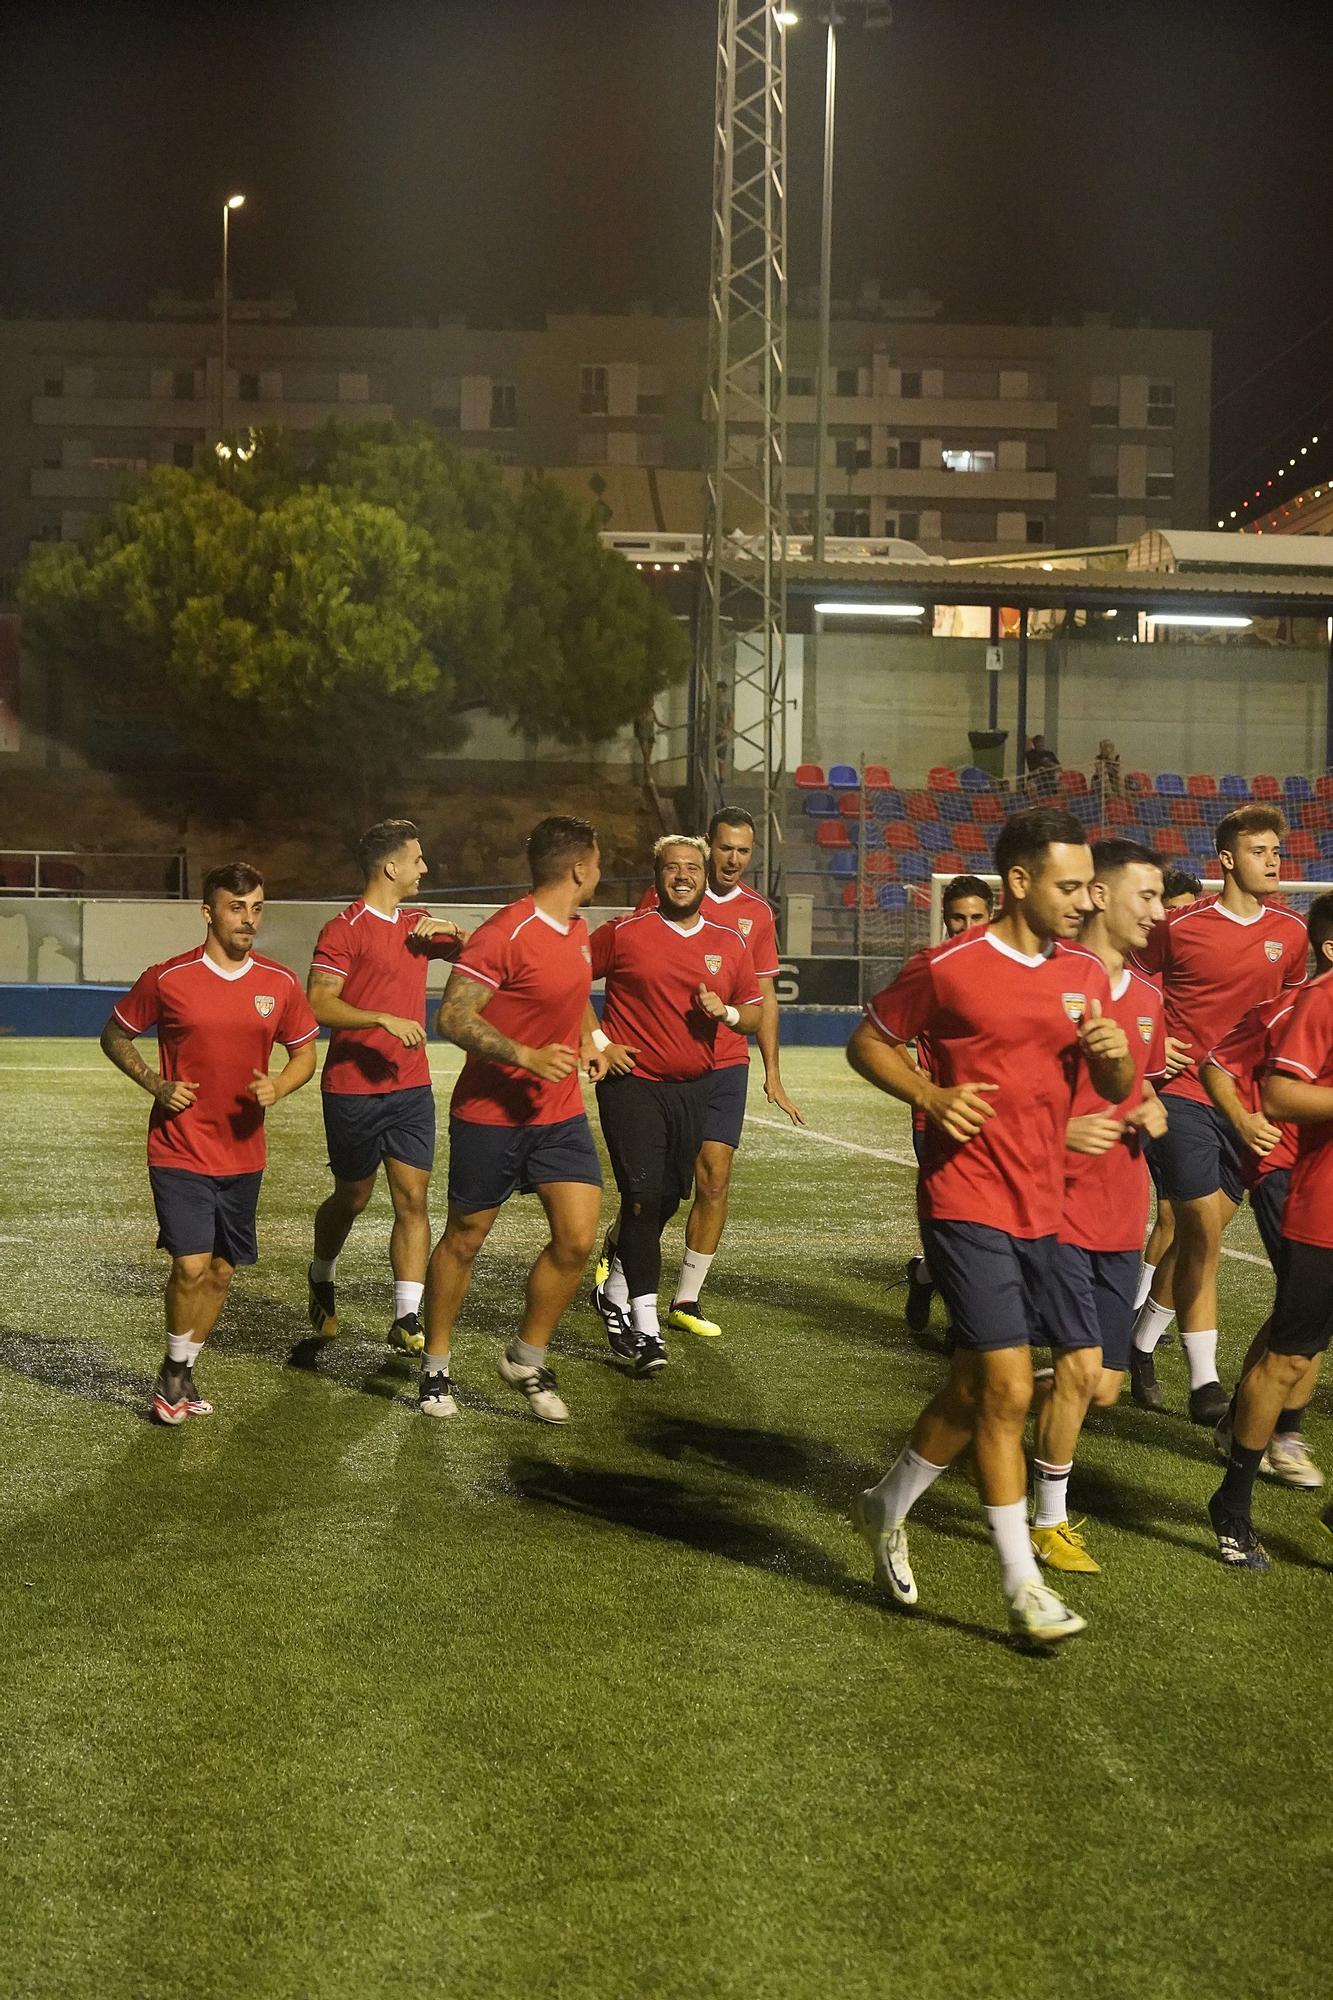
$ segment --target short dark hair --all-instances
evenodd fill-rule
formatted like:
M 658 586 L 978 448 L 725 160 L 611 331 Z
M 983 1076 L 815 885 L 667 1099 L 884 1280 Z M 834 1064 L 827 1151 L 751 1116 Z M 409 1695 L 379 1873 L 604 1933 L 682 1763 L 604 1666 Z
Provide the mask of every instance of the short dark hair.
M 1093 844 L 1094 877 L 1102 880 L 1128 866 L 1137 864 L 1162 869 L 1162 861 L 1159 855 L 1141 843 L 1127 838 L 1111 837 Z
M 1264 803 L 1250 803 L 1230 813 L 1219 823 L 1215 833 L 1215 848 L 1219 855 L 1225 850 L 1233 852 L 1236 839 L 1243 833 L 1271 832 L 1284 839 L 1288 831 L 1288 823 L 1282 810 L 1276 805 Z
M 1333 891 L 1325 891 L 1313 899 L 1306 914 L 1306 920 L 1309 943 L 1316 957 L 1317 974 L 1329 969 L 1327 963 L 1323 958 L 1321 946 L 1333 937 Z
M 996 843 L 994 854 L 996 871 L 1004 884 L 1010 870 L 1020 864 L 1032 869 L 1043 860 L 1049 847 L 1056 844 L 1087 845 L 1087 832 L 1081 821 L 1065 809 L 1050 804 L 1023 809 L 1011 816 L 1002 828 Z
M 941 910 L 946 912 L 952 903 L 965 897 L 975 897 L 983 901 L 989 913 L 994 911 L 994 893 L 991 885 L 982 878 L 972 874 L 960 874 L 947 883 L 942 893 Z
M 246 896 L 264 887 L 264 877 L 259 870 L 244 862 L 235 862 L 214 868 L 207 873 L 202 884 L 201 901 L 209 907 L 218 895 Z
M 551 815 L 545 818 L 532 829 L 526 843 L 526 852 L 534 888 L 548 885 L 562 879 L 573 862 L 587 854 L 597 843 L 597 830 L 586 820 L 572 816 Z
M 1202 896 L 1202 880 L 1196 873 L 1179 866 L 1171 866 L 1164 871 L 1163 902 L 1188 894 L 1196 899 Z
M 419 832 L 415 823 L 405 818 L 389 818 L 374 825 L 361 836 L 357 846 L 357 859 L 367 881 L 391 856 L 411 841 L 419 838 Z
M 717 810 L 709 820 L 706 837 L 710 844 L 715 837 L 718 827 L 722 825 L 748 827 L 752 833 L 757 832 L 756 823 L 751 813 L 743 807 L 724 805 Z

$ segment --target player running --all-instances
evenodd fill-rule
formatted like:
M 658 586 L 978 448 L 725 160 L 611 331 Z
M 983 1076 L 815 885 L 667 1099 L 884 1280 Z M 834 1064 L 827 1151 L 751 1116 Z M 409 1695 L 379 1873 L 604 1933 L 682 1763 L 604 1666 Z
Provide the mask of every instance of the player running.
M 1098 960 L 1057 951 L 1056 940 L 1075 938 L 1091 907 L 1092 858 L 1081 823 L 1063 810 L 1043 805 L 1015 814 L 1001 831 L 994 858 L 1002 883 L 1000 914 L 993 924 L 917 955 L 871 1004 L 847 1048 L 852 1067 L 876 1087 L 925 1114 L 927 1126 L 919 1194 L 927 1256 L 956 1332 L 948 1379 L 920 1415 L 907 1446 L 880 1484 L 856 1496 L 852 1519 L 873 1550 L 876 1572 L 899 1605 L 915 1604 L 918 1593 L 908 1556 L 905 1520 L 914 1503 L 969 1444 L 974 1445 L 979 1486 L 1000 1563 L 1011 1631 L 1031 1643 L 1056 1643 L 1083 1632 L 1086 1623 L 1040 1580 L 1029 1532 L 1022 1433 L 1033 1394 L 1031 1344 L 1045 1340 L 1045 1300 L 1063 1206 L 1067 1127 L 1078 1073 L 1085 1067 L 1101 1099 L 1119 1105 L 1132 1087 L 1133 1065 L 1123 1028 L 1111 1017 L 1111 986 Z M 928 1076 L 907 1059 L 904 1045 L 927 1031 L 936 1075 Z M 1048 1337 L 1059 1348 L 1063 1331 L 1053 1324 Z
M 204 879 L 202 909 L 207 933 L 203 945 L 144 971 L 101 1030 L 101 1048 L 108 1058 L 154 1098 L 148 1133 L 149 1176 L 159 1228 L 157 1243 L 172 1257 L 165 1293 L 166 1351 L 154 1388 L 149 1415 L 158 1423 L 177 1427 L 191 1415 L 210 1415 L 214 1406 L 198 1394 L 194 1366 L 222 1311 L 236 1268 L 257 1262 L 256 1212 L 266 1156 L 264 1122 L 266 1109 L 308 1082 L 313 1074 L 318 1025 L 293 973 L 251 949 L 264 911 L 263 876 L 245 863 L 213 869 Z M 161 1074 L 149 1068 L 133 1045 L 134 1038 L 156 1027 Z M 268 1074 L 274 1043 L 283 1043 L 289 1059 L 276 1077 Z
M 1136 1402 L 1150 1410 L 1164 1407 L 1152 1355 L 1175 1310 L 1189 1367 L 1189 1414 L 1192 1422 L 1215 1425 L 1229 1406 L 1217 1372 L 1217 1270 L 1223 1229 L 1243 1197 L 1239 1152 L 1231 1127 L 1209 1100 L 1198 1073 L 1201 1062 L 1249 1008 L 1304 980 L 1307 950 L 1305 927 L 1290 911 L 1265 901 L 1279 891 L 1281 842 L 1287 823 L 1277 807 L 1250 804 L 1223 818 L 1215 834 L 1223 891 L 1171 914 L 1156 928 L 1143 953 L 1134 955 L 1136 970 L 1161 976 L 1168 1034 L 1187 1045 L 1190 1064 L 1162 1086 L 1170 1124 L 1156 1151 L 1161 1190 L 1172 1206 L 1177 1240 L 1169 1274 L 1160 1267 L 1135 1326 L 1130 1385 Z
M 498 1361 L 501 1379 L 525 1397 L 535 1418 L 560 1425 L 569 1417 L 547 1358 L 551 1334 L 578 1287 L 596 1239 L 603 1177 L 578 1083 L 581 1056 L 595 1077 L 603 1067 L 594 1047 L 589 939 L 582 911 L 601 878 L 596 830 L 583 819 L 551 815 L 533 829 L 526 844 L 533 891 L 482 923 L 463 947 L 438 1010 L 437 1031 L 467 1053 L 451 1102 L 447 1224 L 430 1260 L 425 1299 L 426 1336 L 419 1395 L 422 1415 L 449 1418 L 459 1411 L 449 1367 L 452 1330 L 470 1286 L 473 1264 L 503 1205 L 515 1194 L 537 1194 L 550 1228 L 550 1239 L 529 1271 L 522 1320 Z
M 597 1085 L 599 1113 L 621 1200 L 615 1235 L 621 1304 L 610 1284 L 593 1290 L 614 1353 L 634 1362 L 636 1374 L 650 1377 L 668 1364 L 658 1313 L 662 1231 L 695 1181 L 702 1141 L 714 1102 L 714 1061 L 724 1027 L 741 1046 L 763 1017 L 760 982 L 749 946 L 737 927 L 716 923 L 701 913 L 707 889 L 708 845 L 698 837 L 664 836 L 654 847 L 656 907 L 601 926 L 592 938 L 592 972 L 607 981 L 603 1029 L 613 1045 L 607 1052 L 611 1070 Z
M 435 1110 L 424 1027 L 428 962 L 455 956 L 463 935 L 454 924 L 407 906 L 428 870 L 415 824 L 392 818 L 369 829 L 357 846 L 365 886 L 360 897 L 323 926 L 315 947 L 306 990 L 317 1021 L 333 1031 L 321 1076 L 321 1103 L 334 1188 L 315 1215 L 313 1259 L 308 1274 L 310 1324 L 319 1336 L 337 1334 L 336 1270 L 338 1257 L 355 1221 L 370 1201 L 382 1162 L 395 1216 L 388 1248 L 395 1292 L 389 1346 L 419 1353 L 424 1343 L 419 1314 L 430 1247 L 427 1199 L 435 1145 Z
M 1152 1226 L 1143 1255 L 1134 1304 L 1136 1316 L 1146 1301 L 1159 1265 L 1168 1257 L 1174 1240 L 1174 1223 L 1170 1202 L 1160 1192 L 1159 1171 L 1153 1149 L 1148 1146 L 1147 1159 L 1155 1195 L 1155 1212 Z M 1169 867 L 1164 871 L 1163 906 L 1166 913 L 1196 902 L 1202 894 L 1202 881 L 1197 875 L 1182 867 Z M 1167 1038 L 1168 1077 L 1187 1064 L 1188 1058 L 1181 1045 Z M 1169 1283 L 1168 1275 L 1163 1273 L 1164 1297 Z M 1160 977 L 1155 980 L 1160 990 Z
M 1068 1128 L 1063 1213 L 1051 1267 L 1050 1310 L 1062 1329 L 1062 1344 L 1053 1345 L 1053 1372 L 1043 1382 L 1034 1417 L 1034 1550 L 1047 1567 L 1064 1572 L 1097 1573 L 1100 1568 L 1068 1515 L 1067 1494 L 1077 1443 L 1089 1406 L 1112 1407 L 1120 1397 L 1128 1367 L 1140 1253 L 1147 1221 L 1150 1185 L 1143 1144 L 1166 1130 L 1166 1115 L 1152 1085 L 1166 1070 L 1163 1006 L 1159 989 L 1126 962 L 1131 951 L 1142 948 L 1162 913 L 1162 870 L 1157 856 L 1134 841 L 1113 838 L 1093 846 L 1092 909 L 1076 946 L 1060 947 L 1075 962 L 1085 953 L 1099 961 L 1111 983 L 1108 1015 L 1123 1028 L 1133 1066 L 1133 1080 L 1121 1103 L 1110 1105 L 1099 1095 L 1086 1071 L 1080 1075 Z

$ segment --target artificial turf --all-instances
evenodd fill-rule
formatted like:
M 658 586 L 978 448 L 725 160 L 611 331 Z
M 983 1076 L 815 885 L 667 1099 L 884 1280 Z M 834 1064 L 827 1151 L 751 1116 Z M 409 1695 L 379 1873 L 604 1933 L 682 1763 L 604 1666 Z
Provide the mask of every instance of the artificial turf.
M 671 1369 L 647 1385 L 625 1379 L 582 1300 L 556 1338 L 567 1429 L 539 1426 L 494 1373 L 540 1227 L 533 1203 L 512 1204 L 480 1264 L 456 1349 L 464 1412 L 450 1424 L 415 1414 L 413 1366 L 388 1354 L 385 1196 L 360 1221 L 339 1268 L 346 1334 L 316 1357 L 302 1337 L 310 1217 L 327 1184 L 315 1087 L 271 1113 L 259 1268 L 241 1276 L 199 1378 L 220 1409 L 174 1434 L 143 1421 L 160 1345 L 160 1283 L 143 1159 L 144 1099 L 87 1044 L 49 1040 L 0 1046 L 6 1163 L 0 1224 L 1 1655 L 5 1781 L 0 1796 L 0 1993 L 17 1996 L 424 1996 L 790 2000 L 1254 1995 L 1326 1991 L 1330 1755 L 1325 1724 L 1333 1555 L 1312 1497 L 1262 1485 L 1257 1518 L 1276 1563 L 1267 1578 L 1223 1573 L 1201 1508 L 1216 1479 L 1209 1434 L 1186 1424 L 1179 1350 L 1161 1364 L 1173 1415 L 1121 1407 L 1089 1424 L 1071 1494 L 1105 1574 L 1067 1584 L 1091 1631 L 1054 1658 L 1012 1648 L 976 1495 L 961 1473 L 939 1482 L 912 1517 L 921 1610 L 905 1617 L 879 1598 L 845 1506 L 894 1449 L 942 1365 L 903 1331 L 901 1273 L 914 1233 L 905 1120 L 826 1051 L 791 1050 L 783 1070 L 820 1140 L 779 1127 L 755 1086 L 726 1240 L 707 1291 L 725 1338 L 673 1337 Z M 1260 1265 L 1232 1259 L 1224 1270 L 1224 1378 L 1265 1310 L 1271 1280 Z M 1310 1427 L 1317 1453 L 1333 1457 L 1323 1390 Z M 453 1052 L 434 1050 L 436 1080 L 452 1080 Z M 1232 1248 L 1259 1254 L 1247 1215 Z

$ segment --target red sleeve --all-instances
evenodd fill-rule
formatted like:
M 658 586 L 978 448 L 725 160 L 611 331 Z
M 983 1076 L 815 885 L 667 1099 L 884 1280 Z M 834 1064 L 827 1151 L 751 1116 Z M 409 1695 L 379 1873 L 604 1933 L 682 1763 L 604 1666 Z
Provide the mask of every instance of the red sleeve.
M 1328 1019 L 1328 1007 L 1325 995 L 1317 984 L 1298 1001 L 1281 1034 L 1276 1039 L 1264 1067 L 1294 1074 L 1308 1081 L 1317 1081 L 1327 1066 L 1333 1045 Z
M 464 948 L 456 938 L 441 935 L 417 940 L 412 949 L 431 960 L 451 960 L 456 958 Z M 409 936 L 414 936 L 417 926 L 416 920 L 420 918 L 430 918 L 432 913 L 426 909 L 413 906 L 403 911 L 410 925 Z
M 1154 1026 L 1144 1073 L 1147 1080 L 1152 1081 L 1165 1077 L 1167 1064 L 1164 1010 L 1159 997 L 1154 990 L 1153 997 L 1153 1008 Z
M 655 885 L 651 885 L 644 892 L 634 910 L 634 914 L 642 914 L 658 908 L 658 899 Z
M 510 973 L 513 920 L 507 917 L 502 921 L 493 918 L 486 921 L 471 936 L 455 963 L 455 970 L 461 975 L 497 991 L 502 987 Z
M 1237 1081 L 1247 1081 L 1255 1066 L 1254 1059 L 1258 1009 L 1251 1009 L 1207 1055 L 1206 1061 L 1222 1070 Z
M 289 982 L 276 1037 L 290 1051 L 316 1037 L 319 1032 L 319 1025 L 304 993 L 294 979 Z
M 143 972 L 127 996 L 113 1008 L 114 1015 L 132 1035 L 141 1034 L 158 1022 L 160 1005 L 159 967 L 153 966 Z
M 777 978 L 780 968 L 775 925 L 771 909 L 765 904 L 757 915 L 748 943 L 758 976 L 766 978 Z
M 319 969 L 343 980 L 348 976 L 356 953 L 355 935 L 345 915 L 341 912 L 323 926 L 318 936 L 312 958 L 311 971 Z
M 614 962 L 616 941 L 619 920 L 614 918 L 601 925 L 592 934 L 590 940 L 591 968 L 594 980 L 604 978 Z
M 733 964 L 729 995 L 724 996 L 733 1005 L 757 1004 L 762 998 L 753 957 L 748 942 L 737 937 L 740 948 Z
M 1147 942 L 1141 951 L 1135 951 L 1130 954 L 1130 964 L 1137 970 L 1148 977 L 1159 977 L 1163 974 L 1167 959 L 1168 923 L 1164 920 L 1157 923 L 1150 932 Z
M 874 996 L 866 1008 L 866 1015 L 872 1025 L 890 1042 L 903 1043 L 913 1041 L 930 1023 L 935 1011 L 936 1001 L 932 963 L 928 953 L 921 952 L 909 959 L 896 979 Z

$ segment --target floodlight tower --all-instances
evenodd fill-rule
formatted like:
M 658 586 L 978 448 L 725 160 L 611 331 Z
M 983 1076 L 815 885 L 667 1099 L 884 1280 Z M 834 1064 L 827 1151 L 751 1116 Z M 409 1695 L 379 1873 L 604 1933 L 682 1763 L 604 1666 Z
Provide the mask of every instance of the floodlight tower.
M 786 756 L 785 575 L 786 554 L 785 409 L 787 283 L 785 30 L 794 17 L 771 0 L 719 0 L 707 409 L 709 449 L 694 683 L 692 760 L 696 814 L 701 825 L 732 784 L 762 787 L 758 847 L 764 890 L 775 903 L 781 894 L 782 810 Z

